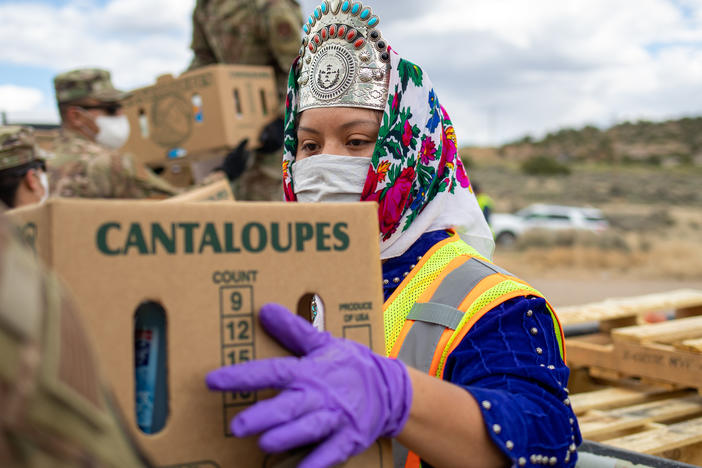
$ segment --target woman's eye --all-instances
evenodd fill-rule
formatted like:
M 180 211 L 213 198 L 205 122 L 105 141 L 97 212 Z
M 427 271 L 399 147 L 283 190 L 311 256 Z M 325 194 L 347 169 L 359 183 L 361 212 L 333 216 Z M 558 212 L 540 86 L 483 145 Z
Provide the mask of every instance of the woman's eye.
M 369 142 L 371 141 L 359 139 L 351 139 L 353 140 L 349 140 L 348 145 L 353 146 L 363 146 L 371 143 Z
M 315 151 L 318 149 L 318 145 L 315 143 L 304 143 L 302 146 L 302 150 L 304 151 L 311 152 Z

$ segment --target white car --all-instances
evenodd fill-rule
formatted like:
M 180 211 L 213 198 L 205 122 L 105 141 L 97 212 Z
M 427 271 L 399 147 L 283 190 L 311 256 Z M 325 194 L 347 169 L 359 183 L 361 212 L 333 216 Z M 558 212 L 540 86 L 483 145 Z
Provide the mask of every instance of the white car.
M 513 214 L 507 214 L 495 213 L 491 215 L 490 221 L 497 244 L 505 246 L 513 244 L 519 236 L 529 230 L 536 229 L 558 230 L 573 229 L 582 229 L 597 232 L 602 232 L 610 226 L 599 209 L 587 207 L 576 207 L 540 204 L 533 204 Z

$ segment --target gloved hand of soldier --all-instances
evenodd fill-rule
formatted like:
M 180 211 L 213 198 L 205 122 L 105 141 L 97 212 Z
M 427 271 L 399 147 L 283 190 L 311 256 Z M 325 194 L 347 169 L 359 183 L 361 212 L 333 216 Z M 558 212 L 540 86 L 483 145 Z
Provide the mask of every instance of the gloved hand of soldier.
M 408 418 L 412 399 L 412 387 L 407 369 L 402 362 L 375 354 L 370 349 L 355 342 L 333 337 L 328 333 L 319 332 L 309 323 L 279 304 L 266 304 L 260 309 L 260 321 L 269 334 L 298 357 L 285 357 L 249 362 L 221 368 L 208 374 L 206 380 L 209 389 L 229 392 L 252 391 L 269 388 L 282 390 L 277 396 L 260 402 L 243 411 L 231 421 L 231 430 L 238 438 L 261 434 L 259 444 L 264 451 L 276 453 L 311 444 L 319 444 L 298 466 L 305 468 L 334 466 L 364 451 L 380 437 L 395 437 L 401 432 Z
M 257 150 L 263 154 L 272 153 L 282 148 L 284 140 L 284 121 L 282 117 L 279 117 L 266 125 L 262 130 L 259 136 L 260 149 Z
M 228 153 L 221 166 L 215 169 L 223 171 L 226 175 L 227 179 L 232 182 L 240 177 L 246 169 L 248 165 L 248 161 L 252 153 L 247 149 L 248 139 L 243 139 L 236 148 Z

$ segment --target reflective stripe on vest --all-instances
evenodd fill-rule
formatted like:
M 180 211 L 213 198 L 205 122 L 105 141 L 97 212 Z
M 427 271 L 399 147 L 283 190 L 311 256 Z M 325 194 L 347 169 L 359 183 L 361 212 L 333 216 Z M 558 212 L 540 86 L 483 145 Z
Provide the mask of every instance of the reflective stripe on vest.
M 419 351 L 406 354 L 405 345 L 411 350 L 410 342 L 429 350 L 428 342 L 437 344 L 447 330 L 455 330 L 445 341 L 440 365 L 434 375 L 440 378 L 443 371 L 443 362 L 447 356 L 460 341 L 455 339 L 464 336 L 478 318 L 489 310 L 514 297 L 527 296 L 544 297 L 539 292 L 507 271 L 480 257 L 477 252 L 455 235 L 435 245 L 406 278 L 384 305 L 387 356 L 400 358 L 406 363 L 427 372 L 426 357 L 404 360 L 405 356 L 424 356 Z M 562 331 L 552 307 L 547 303 L 547 307 L 552 316 L 556 336 L 560 346 L 561 356 L 565 360 Z M 460 321 L 457 325 L 447 319 L 456 320 L 460 316 Z M 430 351 L 439 351 L 434 347 Z
M 457 235 L 452 236 L 438 243 L 427 252 L 409 274 L 400 284 L 396 290 L 384 304 L 384 324 L 386 348 L 386 355 L 390 355 L 393 345 L 397 340 L 403 328 L 410 310 L 421 297 L 422 293 L 430 286 L 452 261 L 463 255 L 479 257 L 477 251 L 461 241 Z
M 488 311 L 514 297 L 527 296 L 543 297 L 539 292 L 510 273 L 480 257 L 477 252 L 455 236 L 439 243 L 427 253 L 385 304 L 386 345 L 388 354 L 421 371 L 442 378 L 447 357 L 455 349 L 475 323 Z M 393 440 L 393 455 L 395 468 L 419 467 L 419 457 Z M 555 314 L 547 301 L 547 307 L 551 315 L 562 358 L 565 360 L 562 330 Z M 398 326 L 397 320 L 403 320 L 402 326 Z
M 470 257 L 464 263 L 444 277 L 427 303 L 415 303 L 407 316 L 407 320 L 412 320 L 416 323 L 411 324 L 408 333 L 403 337 L 397 358 L 423 372 L 428 373 L 440 338 L 446 329 L 456 330 L 463 321 L 464 313 L 457 309 L 468 293 L 484 278 L 495 273 L 492 269 L 486 267 L 478 258 Z M 443 318 L 449 316 L 454 320 L 446 324 Z M 420 323 L 417 323 L 420 310 L 421 312 Z M 433 312 L 438 315 L 432 317 Z

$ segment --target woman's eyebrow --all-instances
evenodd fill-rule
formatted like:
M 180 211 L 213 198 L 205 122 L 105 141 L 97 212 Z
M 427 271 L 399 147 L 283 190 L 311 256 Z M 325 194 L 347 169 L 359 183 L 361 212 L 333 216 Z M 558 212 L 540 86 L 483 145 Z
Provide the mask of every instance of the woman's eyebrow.
M 350 127 L 357 126 L 357 125 L 370 126 L 375 128 L 379 127 L 379 123 L 376 121 L 365 119 L 359 119 L 357 120 L 349 121 L 339 126 L 339 130 L 340 129 L 344 130 Z M 320 134 L 321 132 L 315 128 L 300 126 L 298 129 L 298 133 L 299 131 L 317 134 Z
M 313 128 L 308 127 L 304 127 L 300 126 L 298 129 L 298 132 L 301 131 L 318 134 L 321 132 Z
M 350 127 L 358 125 L 362 125 L 371 126 L 376 128 L 379 127 L 379 123 L 377 121 L 369 120 L 362 120 L 358 119 L 360 120 L 354 120 L 343 124 L 338 128 L 342 129 L 346 129 Z

